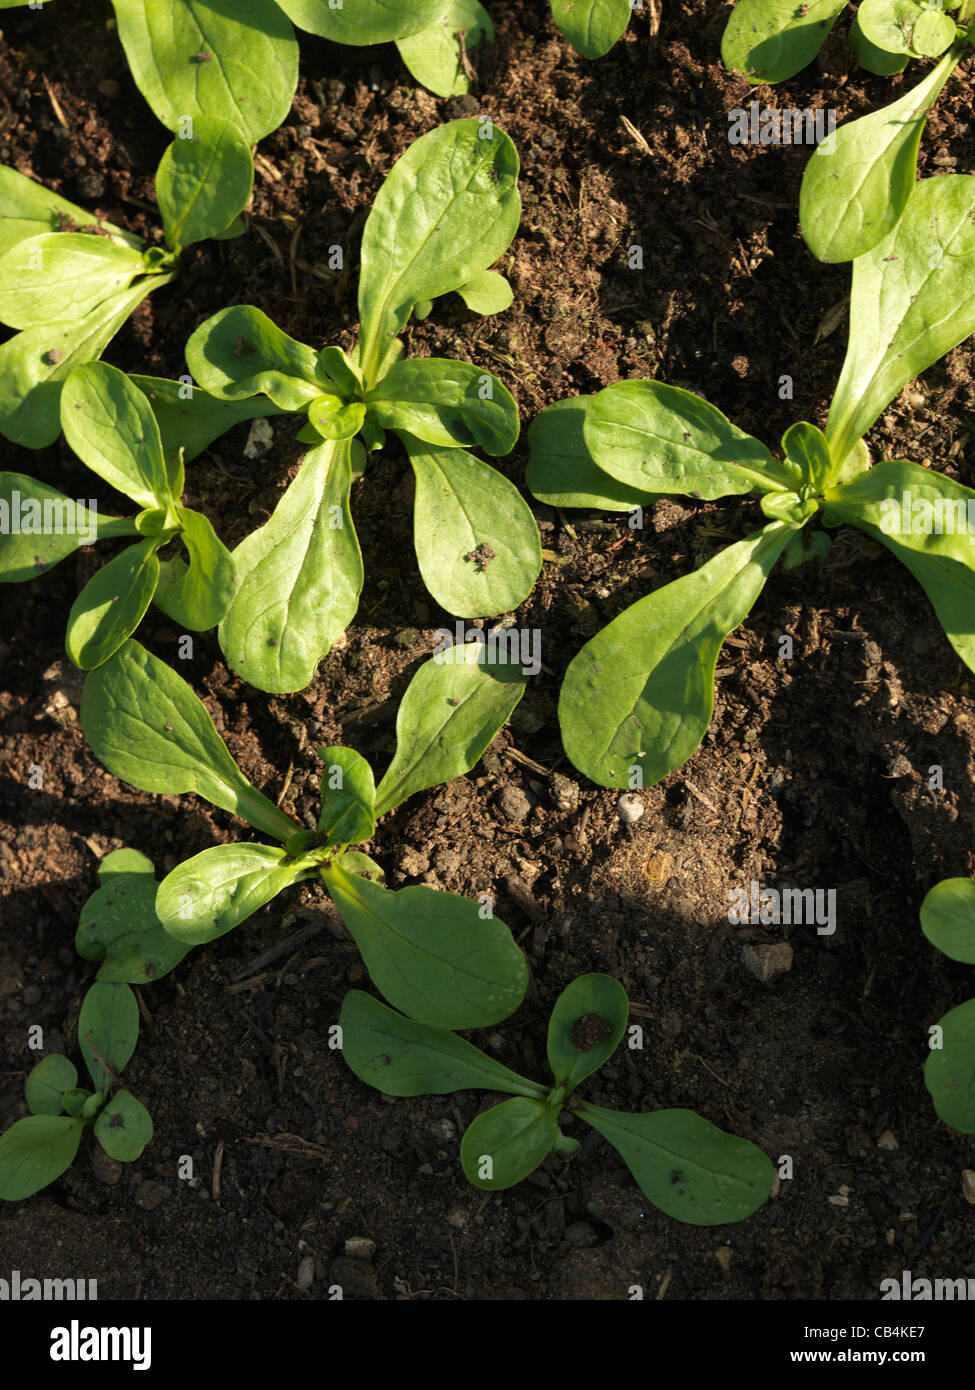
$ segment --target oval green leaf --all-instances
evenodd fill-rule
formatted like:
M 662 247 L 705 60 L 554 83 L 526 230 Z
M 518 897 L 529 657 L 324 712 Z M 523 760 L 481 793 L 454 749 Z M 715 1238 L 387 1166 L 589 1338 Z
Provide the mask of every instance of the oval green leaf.
M 924 1078 L 939 1118 L 954 1129 L 965 1134 L 975 1134 L 975 999 L 970 999 L 952 1010 L 939 1020 L 942 1046 L 931 1050 L 925 1063 Z
M 25 1083 L 25 1099 L 32 1115 L 56 1116 L 64 1112 L 64 1094 L 76 1088 L 78 1078 L 76 1068 L 63 1054 L 53 1053 L 42 1059 L 30 1072 Z
M 395 363 L 365 399 L 376 421 L 387 429 L 402 430 L 427 443 L 443 447 L 478 446 L 493 457 L 508 454 L 517 442 L 520 428 L 518 409 L 512 396 L 495 377 L 469 363 L 439 358 L 408 359 Z
M 96 1092 L 106 1092 L 133 1055 L 139 1035 L 139 1010 L 135 995 L 127 984 L 96 981 L 88 990 L 82 1003 L 78 1024 L 78 1041 Z
M 465 49 L 468 54 L 483 41 L 492 41 L 494 33 L 491 17 L 478 0 L 450 0 L 447 12 L 435 23 L 415 34 L 395 39 L 400 55 L 414 79 L 440 97 L 447 98 L 469 92 L 470 82 L 462 62 L 457 34 L 463 32 Z
M 550 1018 L 547 1041 L 547 1058 L 557 1086 L 564 1086 L 567 1097 L 580 1082 L 604 1064 L 616 1049 L 625 1031 L 629 1016 L 629 1002 L 620 981 L 604 974 L 593 973 L 578 977 L 559 995 Z
M 191 336 L 186 345 L 186 362 L 193 377 L 206 391 L 223 400 L 238 400 L 265 392 L 282 411 L 295 412 L 304 410 L 334 384 L 319 365 L 319 353 L 285 334 L 261 311 L 251 306 L 232 306 L 207 319 Z
M 55 1181 L 70 1165 L 75 1158 L 85 1125 L 83 1120 L 66 1116 L 31 1116 L 17 1122 L 0 1137 L 0 1199 L 11 1201 L 23 1200 Z
M 123 1088 L 109 1102 L 100 1113 L 94 1125 L 94 1133 L 108 1155 L 121 1162 L 130 1162 L 138 1158 L 153 1136 L 153 1127 L 151 1117 L 143 1104 Z
M 692 1111 L 679 1108 L 636 1116 L 580 1102 L 576 1113 L 606 1138 L 621 1155 L 647 1199 L 667 1215 L 687 1224 L 706 1226 L 733 1223 L 751 1216 L 768 1198 L 776 1175 L 769 1157 L 749 1141 L 725 1133 Z
M 478 902 L 418 885 L 392 892 L 335 864 L 321 869 L 322 877 L 362 955 L 365 966 L 378 990 L 399 1010 L 419 1022 L 450 1029 L 484 1027 L 508 1017 L 523 1000 L 528 978 L 525 959 L 506 926 L 496 917 L 483 915 Z
M 554 1148 L 559 1136 L 557 1110 L 541 1101 L 518 1096 L 479 1115 L 466 1130 L 461 1143 L 461 1160 L 464 1171 L 470 1182 L 483 1190 L 494 1191 L 510 1188 L 531 1174 Z
M 575 507 L 614 511 L 626 511 L 650 505 L 659 495 L 623 485 L 599 468 L 593 460 L 585 441 L 584 428 L 586 417 L 596 396 L 581 396 L 556 402 L 537 415 L 528 429 L 529 461 L 526 472 L 526 486 L 539 501 L 555 507 Z
M 797 5 L 794 0 L 739 0 L 728 20 L 722 40 L 721 55 L 726 68 L 745 76 L 751 84 L 776 83 L 794 75 L 811 62 L 826 41 L 841 11 L 845 8 L 846 0 L 814 0 L 804 5 Z
M 319 750 L 319 756 L 326 765 L 322 778 L 322 809 L 318 821 L 318 830 L 326 835 L 328 845 L 346 845 L 360 843 L 371 838 L 375 829 L 375 783 L 372 769 L 366 760 L 351 749 L 340 747 L 330 747 Z
M 341 44 L 363 46 L 390 41 L 429 27 L 445 13 L 450 0 L 409 0 L 408 5 L 399 0 L 350 0 L 348 6 L 336 5 L 328 0 L 279 0 L 280 6 L 298 28 Z
M 97 572 L 80 593 L 71 608 L 67 624 L 65 646 L 69 658 L 83 670 L 92 670 L 107 661 L 122 645 L 139 625 L 151 601 L 159 579 L 158 539 L 151 538 L 131 546 Z
M 643 787 L 653 785 L 690 758 L 702 741 L 712 715 L 714 670 L 723 639 L 744 620 L 790 536 L 790 526 L 779 521 L 725 549 L 693 573 L 670 583 L 629 607 L 586 644 L 569 665 L 560 695 L 559 716 L 565 750 L 576 767 L 600 786 L 631 787 L 632 769 L 640 769 Z
M 361 991 L 351 990 L 345 996 L 339 1017 L 343 1057 L 355 1075 L 384 1094 L 405 1097 L 447 1093 L 469 1089 L 493 1090 L 545 1099 L 545 1090 L 505 1067 L 450 1031 L 409 1020 Z
M 196 855 L 176 867 L 160 884 L 155 904 L 157 916 L 165 930 L 182 944 L 190 946 L 212 941 L 239 925 L 306 872 L 302 861 L 289 859 L 283 849 L 257 844 L 241 843 L 215 846 Z
M 600 59 L 608 52 L 624 33 L 629 22 L 631 6 L 630 0 L 550 0 L 550 8 L 557 27 L 579 53 L 589 59 Z
M 218 235 L 226 229 L 242 210 L 250 197 L 254 176 L 254 166 L 248 141 L 231 121 L 212 116 L 198 116 L 192 123 L 192 133 L 180 133 L 164 153 L 156 174 L 156 196 L 166 231 L 166 245 L 174 251 Z
M 108 298 L 127 288 L 137 276 L 145 273 L 146 265 L 142 251 L 99 236 L 79 232 L 44 234 L 19 243 L 0 257 L 0 321 L 15 329 L 26 329 L 60 320 L 81 319 Z
M 110 529 L 115 534 L 121 534 L 123 526 L 134 533 L 134 525 L 100 513 L 37 480 L 18 473 L 0 472 L 0 583 L 25 582 L 37 577 L 82 546 L 91 545 Z
M 929 941 L 951 959 L 975 965 L 975 880 L 968 878 L 953 878 L 941 881 L 929 891 L 922 903 L 920 913 L 922 930 Z
M 167 508 L 173 500 L 159 429 L 147 398 L 119 369 L 101 362 L 90 362 L 78 367 L 67 379 L 61 398 L 61 421 L 69 446 L 92 471 L 144 508 Z
M 195 631 L 205 631 L 216 626 L 228 612 L 236 592 L 237 578 L 233 557 L 217 536 L 209 520 L 199 512 L 177 507 L 176 514 L 182 526 L 180 538 L 190 558 L 189 567 L 179 557 L 161 563 L 159 581 L 153 599 L 157 607 L 182 627 Z

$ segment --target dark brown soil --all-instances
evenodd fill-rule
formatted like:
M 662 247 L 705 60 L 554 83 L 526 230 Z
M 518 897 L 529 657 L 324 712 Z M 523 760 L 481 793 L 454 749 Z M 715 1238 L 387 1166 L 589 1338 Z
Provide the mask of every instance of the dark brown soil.
M 339 1284 L 349 1299 L 622 1299 L 637 1284 L 651 1297 L 710 1300 L 876 1297 L 884 1276 L 975 1276 L 971 1211 L 960 1190 L 975 1144 L 937 1122 L 921 1079 L 929 1024 L 973 992 L 973 972 L 946 962 L 920 936 L 917 905 L 935 880 L 975 872 L 972 686 L 908 573 L 878 547 L 842 534 L 823 567 L 777 573 L 719 661 L 715 720 L 699 754 L 645 797 L 646 813 L 631 827 L 617 819 L 615 794 L 589 785 L 562 757 L 554 709 L 563 669 L 585 639 L 628 604 L 753 527 L 757 509 L 734 503 L 658 506 L 641 533 L 621 519 L 536 512 L 551 559 L 517 622 L 543 630 L 545 670 L 474 773 L 412 800 L 379 826 L 372 848 L 393 886 L 418 881 L 468 894 L 489 891 L 530 958 L 533 986 L 516 1018 L 476 1039 L 506 1063 L 544 1080 L 546 1017 L 558 993 L 578 972 L 609 971 L 626 985 L 645 1048 L 622 1051 L 587 1084 L 587 1097 L 620 1108 L 688 1107 L 793 1163 L 776 1196 L 748 1223 L 713 1230 L 676 1225 L 646 1203 L 617 1156 L 593 1133 L 574 1157 L 555 1156 L 516 1190 L 485 1197 L 459 1169 L 459 1134 L 489 1098 L 476 1094 L 388 1102 L 355 1080 L 328 1039 L 346 988 L 365 979 L 355 948 L 321 892 L 296 890 L 141 994 L 149 1020 L 127 1077 L 156 1120 L 153 1145 L 110 1186 L 92 1172 L 90 1150 L 46 1193 L 0 1212 L 0 1273 L 98 1277 L 101 1297 L 323 1299 Z M 446 118 L 488 111 L 513 138 L 523 161 L 524 222 L 505 263 L 517 300 L 501 318 L 475 319 L 454 298 L 407 332 L 408 350 L 483 363 L 517 393 L 526 426 L 544 404 L 633 375 L 653 376 L 700 393 L 772 446 L 796 418 L 823 423 L 845 346 L 845 323 L 818 334 L 848 292 L 849 269 L 814 263 L 796 228 L 803 149 L 732 147 L 727 112 L 756 98 L 784 106 L 833 105 L 841 120 L 880 105 L 910 82 L 845 73 L 841 47 L 773 94 L 727 75 L 718 58 L 726 5 L 667 6 L 654 36 L 647 7 L 606 60 L 588 65 L 557 38 L 542 1 L 493 3 L 498 43 L 480 57 L 478 96 L 444 102 L 414 88 L 391 47 L 354 53 L 303 37 L 301 90 L 288 124 L 262 143 L 249 235 L 192 249 L 179 280 L 142 307 L 105 356 L 130 370 L 178 376 L 186 337 L 227 303 L 256 303 L 291 335 L 316 345 L 354 341 L 357 249 L 363 220 L 381 180 L 408 143 Z M 107 774 L 87 751 L 77 719 L 81 679 L 62 653 L 67 608 L 96 559 L 89 550 L 33 584 L 5 590 L 0 739 L 0 1118 L 20 1116 L 27 1024 L 42 1024 L 48 1048 L 69 1045 L 91 969 L 73 953 L 73 934 L 102 854 L 125 843 L 152 856 L 160 875 L 186 856 L 249 832 L 200 800 L 142 795 Z M 395 448 L 372 466 L 352 497 L 368 576 L 358 616 L 303 694 L 268 699 L 231 676 L 210 633 L 180 669 L 202 695 L 248 777 L 307 821 L 317 801 L 317 746 L 346 742 L 382 768 L 392 748 L 396 703 L 445 619 L 424 590 L 412 555 L 410 468 Z M 155 228 L 151 175 L 168 139 L 133 88 L 103 6 L 4 12 L 0 55 L 0 159 L 141 233 Z M 871 437 L 875 455 L 928 461 L 970 485 L 972 345 L 959 348 L 890 407 Z M 232 545 L 267 516 L 299 457 L 291 426 L 276 424 L 274 454 L 248 463 L 242 426 L 189 468 L 188 492 Z M 728 892 L 756 880 L 837 890 L 837 931 L 729 926 Z M 975 171 L 970 82 L 949 89 L 925 135 L 922 173 Z M 3 444 L 0 463 L 88 497 L 92 480 L 60 445 L 36 456 Z M 762 983 L 746 967 L 745 949 L 786 938 L 794 953 L 790 970 Z M 139 638 L 176 665 L 176 629 L 152 609 Z M 513 822 L 498 801 L 504 788 L 520 788 L 531 809 Z M 525 442 L 500 466 L 522 485 Z M 344 1254 L 349 1237 L 375 1241 L 371 1260 Z M 326 269 L 331 244 L 346 248 L 346 271 Z M 310 1290 L 296 1284 L 303 1257 L 316 1261 Z M 644 270 L 628 269 L 629 246 L 644 247 Z M 793 377 L 795 400 L 779 400 L 781 376 Z M 928 790 L 932 766 L 943 768 L 944 791 Z

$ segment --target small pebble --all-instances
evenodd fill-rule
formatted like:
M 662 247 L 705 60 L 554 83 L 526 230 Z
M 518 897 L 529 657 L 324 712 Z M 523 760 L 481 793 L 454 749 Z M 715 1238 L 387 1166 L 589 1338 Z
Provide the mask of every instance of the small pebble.
M 578 784 L 563 775 L 555 773 L 551 775 L 550 788 L 552 800 L 557 810 L 563 813 L 570 813 L 578 809 L 580 798 L 580 790 Z
M 298 1267 L 296 1283 L 299 1289 L 306 1290 L 310 1288 L 314 1282 L 316 1270 L 316 1263 L 315 1258 L 309 1255 L 302 1258 Z
M 496 799 L 497 804 L 504 815 L 508 820 L 517 823 L 524 821 L 531 812 L 532 804 L 525 792 L 516 786 L 506 785 L 499 793 Z
M 728 1245 L 722 1245 L 715 1250 L 714 1255 L 717 1262 L 724 1273 L 729 1273 L 731 1265 L 733 1253 L 732 1247 Z
M 884 1150 L 897 1150 L 899 1146 L 895 1136 L 890 1129 L 886 1129 L 879 1137 L 877 1141 L 877 1147 Z
M 617 810 L 619 818 L 624 824 L 632 824 L 639 820 L 644 813 L 645 807 L 640 798 L 631 793 L 622 793 L 617 802 Z
M 965 1199 L 969 1204 L 975 1205 L 975 1170 L 967 1169 L 962 1171 L 962 1192 Z
M 122 1164 L 108 1155 L 99 1142 L 92 1146 L 91 1157 L 91 1164 L 94 1175 L 102 1183 L 108 1186 L 113 1186 L 118 1183 L 122 1173 Z
M 165 1183 L 154 1181 L 145 1181 L 139 1186 L 134 1199 L 136 1205 L 142 1209 L 147 1211 L 155 1209 L 169 1196 L 170 1190 Z
M 346 1240 L 344 1246 L 345 1255 L 356 1259 L 371 1259 L 376 1249 L 376 1244 L 374 1240 L 362 1237 L 351 1237 Z
M 244 457 L 250 460 L 256 460 L 267 454 L 273 445 L 274 438 L 272 427 L 265 418 L 256 418 L 251 425 L 244 448 Z
M 766 982 L 791 969 L 793 962 L 793 948 L 787 943 L 781 942 L 769 945 L 745 946 L 742 951 L 742 958 L 746 969 L 759 981 Z

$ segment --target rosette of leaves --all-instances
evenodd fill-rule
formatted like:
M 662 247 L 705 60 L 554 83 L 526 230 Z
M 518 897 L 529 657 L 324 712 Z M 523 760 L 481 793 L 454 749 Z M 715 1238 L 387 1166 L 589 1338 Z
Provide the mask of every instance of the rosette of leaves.
M 552 1153 L 573 1154 L 580 1141 L 562 1131 L 559 1120 L 580 1120 L 592 1127 L 618 1151 L 647 1199 L 668 1216 L 691 1225 L 716 1225 L 739 1221 L 753 1214 L 770 1195 L 775 1173 L 768 1157 L 751 1142 L 729 1135 L 688 1109 L 671 1109 L 642 1115 L 608 1109 L 583 1100 L 575 1089 L 610 1059 L 626 1031 L 629 1009 L 626 993 L 618 981 L 601 973 L 579 976 L 560 995 L 553 1009 L 548 1027 L 547 1056 L 555 1085 L 537 1083 L 504 1066 L 451 1031 L 410 1020 L 358 990 L 347 993 L 340 1014 L 343 1057 L 357 1077 L 388 1096 L 407 1097 L 475 1090 L 507 1092 L 512 1098 L 476 1116 L 461 1141 L 461 1165 L 472 1184 L 488 1192 L 510 1188 L 530 1175 Z
M 960 62 L 969 55 L 975 0 L 954 0 L 947 4 L 900 0 L 862 0 L 853 19 L 848 40 L 862 67 L 883 77 L 901 72 L 910 60 L 941 59 L 919 84 L 887 107 L 847 123 L 820 143 L 807 165 L 801 189 L 800 220 L 809 249 L 823 262 L 842 262 L 864 254 L 890 233 L 905 209 L 915 184 L 918 150 L 927 116 Z M 798 6 L 789 0 L 739 0 L 726 25 L 721 52 L 726 66 L 756 84 L 779 82 L 797 73 L 815 57 L 845 7 L 845 0 L 815 0 Z
M 953 1008 L 939 1020 L 940 1046 L 932 1046 L 924 1068 L 925 1081 L 938 1115 L 945 1123 L 964 1134 L 975 1134 L 975 997 Z M 936 884 L 925 897 L 920 912 L 922 930 L 927 939 L 951 960 L 975 966 L 975 879 L 953 877 Z
M 391 430 L 404 445 L 415 476 L 414 535 L 419 570 L 432 596 L 449 612 L 462 617 L 496 616 L 524 600 L 541 568 L 540 539 L 530 510 L 512 482 L 468 450 L 473 445 L 496 457 L 510 452 L 520 433 L 517 406 L 506 388 L 490 374 L 468 363 L 437 358 L 403 360 L 400 334 L 413 314 L 426 315 L 436 298 L 456 291 L 474 313 L 497 313 L 512 301 L 508 281 L 490 267 L 511 243 L 520 217 L 517 155 L 509 138 L 488 121 L 464 119 L 437 128 L 416 141 L 395 164 L 376 197 L 363 231 L 359 285 L 359 342 L 351 356 L 334 346 L 317 351 L 288 337 L 257 308 L 238 305 L 208 319 L 189 339 L 185 357 L 194 377 L 211 395 L 231 402 L 266 394 L 279 408 L 308 417 L 298 438 L 311 446 L 269 521 L 245 539 L 234 552 L 240 587 L 219 631 L 220 644 L 232 668 L 254 687 L 279 693 L 301 690 L 356 612 L 363 579 L 362 561 L 350 510 L 350 487 L 365 465 L 365 450 L 381 451 Z
M 142 508 L 133 520 L 106 515 L 74 503 L 53 488 L 26 475 L 0 472 L 0 502 L 6 505 L 8 518 L 27 510 L 36 524 L 28 530 L 0 535 L 0 583 L 22 582 L 36 577 L 92 539 L 133 538 L 134 543 L 97 571 L 75 600 L 67 622 L 66 649 L 73 663 L 88 670 L 107 660 L 137 628 L 151 602 L 184 628 L 201 631 L 216 626 L 228 609 L 236 587 L 233 559 L 205 516 L 180 504 L 184 483 L 183 453 L 166 454 L 160 429 L 147 396 L 119 370 L 99 361 L 76 368 L 64 386 L 59 407 L 67 443 L 87 467 Z M 160 560 L 159 551 L 175 540 L 184 548 L 189 564 L 178 556 Z M 72 529 L 59 529 L 72 509 L 76 511 Z
M 808 422 L 795 423 L 782 437 L 782 461 L 702 398 L 655 381 L 630 380 L 544 410 L 531 427 L 528 487 L 544 502 L 622 510 L 644 505 L 656 495 L 680 495 L 703 500 L 756 493 L 767 524 L 720 552 L 694 572 L 665 585 L 620 613 L 582 648 L 567 668 L 558 712 L 565 749 L 575 766 L 601 786 L 650 786 L 687 761 L 701 743 L 713 711 L 715 665 L 724 638 L 745 619 L 780 556 L 791 566 L 828 550 L 829 536 L 804 530 L 819 515 L 827 527 L 853 526 L 888 548 L 919 581 L 960 661 L 975 671 L 975 554 L 970 537 L 975 493 L 946 476 L 905 460 L 882 461 L 871 468 L 863 437 L 886 406 L 908 382 L 975 330 L 975 177 L 947 176 L 920 183 L 903 218 L 884 241 L 854 263 L 848 349 L 824 433 Z
M 273 845 L 241 841 L 209 848 L 174 868 L 158 886 L 154 900 L 155 919 L 140 938 L 137 920 L 145 921 L 151 866 L 128 863 L 125 871 L 146 875 L 126 896 L 115 895 L 118 911 L 109 917 L 107 899 L 89 914 L 112 975 L 127 974 L 141 953 L 155 962 L 159 949 L 156 922 L 184 949 L 225 935 L 292 884 L 317 881 L 325 887 L 357 945 L 373 982 L 392 1003 L 416 1019 L 443 1027 L 476 1027 L 506 1018 L 522 1000 L 527 982 L 526 963 L 510 932 L 486 904 L 418 885 L 392 891 L 380 885 L 381 868 L 356 846 L 372 839 L 377 819 L 415 793 L 471 770 L 525 690 L 521 669 L 489 663 L 483 647 L 454 647 L 422 665 L 410 683 L 397 714 L 397 745 L 391 764 L 377 786 L 370 765 L 352 749 L 323 748 L 322 808 L 316 829 L 303 828 L 249 783 L 232 758 L 201 701 L 175 672 L 131 639 L 110 660 L 86 678 L 80 718 L 91 749 L 111 772 L 140 789 L 158 793 L 196 793 L 275 840 Z
M 94 1089 L 78 1087 L 78 1072 L 69 1058 L 55 1052 L 43 1058 L 29 1073 L 24 1087 L 29 1116 L 16 1122 L 0 1136 L 0 1198 L 9 1201 L 23 1200 L 55 1181 L 74 1161 L 85 1129 L 90 1127 L 107 1155 L 121 1162 L 135 1161 L 152 1138 L 153 1128 L 149 1113 L 138 1099 L 119 1085 L 119 1075 L 132 1057 L 139 1035 L 139 1010 L 135 996 L 127 984 L 96 982 L 85 995 L 78 1021 L 78 1043 Z
M 37 449 L 54 442 L 59 432 L 59 397 L 72 369 L 98 358 L 145 296 L 169 283 L 177 274 L 181 252 L 195 242 L 238 235 L 244 228 L 238 217 L 250 197 L 254 166 L 248 142 L 233 125 L 214 117 L 202 117 L 188 124 L 164 153 L 156 174 L 156 195 L 164 227 L 164 245 L 158 246 L 92 217 L 89 213 L 12 169 L 0 166 L 0 321 L 18 332 L 0 347 L 0 432 L 16 443 Z

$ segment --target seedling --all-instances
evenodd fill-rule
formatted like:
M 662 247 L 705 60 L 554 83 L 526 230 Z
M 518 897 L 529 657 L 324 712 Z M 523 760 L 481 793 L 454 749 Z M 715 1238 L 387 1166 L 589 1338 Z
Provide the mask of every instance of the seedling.
M 178 965 L 191 947 L 166 933 L 156 914 L 155 905 L 158 886 L 152 862 L 135 849 L 123 848 L 107 854 L 98 867 L 99 886 L 83 906 L 75 939 L 75 950 L 85 959 L 100 963 L 96 978 L 105 981 L 143 984 L 157 981 Z
M 800 219 L 806 243 L 820 260 L 837 263 L 863 255 L 891 232 L 907 206 L 915 183 L 918 150 L 926 118 L 956 68 L 970 53 L 975 0 L 921 3 L 911 0 L 862 0 L 854 18 L 848 39 L 863 68 L 883 76 L 899 73 L 911 59 L 941 59 L 916 87 L 883 109 L 848 123 L 820 143 L 806 167 L 801 190 Z M 845 6 L 845 0 L 816 0 L 796 7 L 786 0 L 739 0 L 729 19 L 721 45 L 725 66 L 743 73 L 751 83 L 776 83 L 795 74 L 815 57 Z
M 134 536 L 138 540 L 98 571 L 79 594 L 67 620 L 66 649 L 73 663 L 88 670 L 108 659 L 137 628 L 151 601 L 184 628 L 203 631 L 218 624 L 231 603 L 235 586 L 234 562 L 205 516 L 179 504 L 184 484 L 183 452 L 167 456 L 149 398 L 119 370 L 101 362 L 89 362 L 71 372 L 61 395 L 61 418 L 67 442 L 87 467 L 143 508 L 133 520 L 103 515 L 34 479 L 14 472 L 0 475 L 0 583 L 29 581 L 79 548 L 100 539 Z M 158 551 L 177 538 L 187 550 L 189 566 L 178 557 L 160 560 Z
M 322 808 L 316 830 L 305 829 L 253 787 L 234 762 L 201 701 L 177 674 L 132 639 L 86 679 L 81 708 L 82 726 L 93 751 L 111 772 L 143 790 L 159 793 L 196 793 L 278 841 L 273 845 L 240 842 L 212 847 L 179 865 L 160 883 L 155 898 L 156 920 L 179 945 L 187 947 L 223 937 L 291 884 L 321 880 L 358 946 L 373 982 L 392 1003 L 420 1021 L 444 1027 L 476 1027 L 506 1018 L 522 1000 L 528 979 L 523 955 L 486 898 L 477 902 L 419 885 L 392 892 L 378 884 L 379 865 L 353 846 L 371 839 L 377 819 L 416 792 L 470 771 L 525 690 L 520 669 L 486 663 L 485 649 L 474 645 L 452 648 L 422 665 L 410 683 L 397 714 L 397 747 L 389 768 L 377 787 L 369 764 L 350 748 L 323 748 Z M 137 929 L 149 888 L 141 884 L 104 933 L 108 960 L 124 950 L 149 955 L 158 949 L 151 936 L 124 941 L 114 933 L 119 922 Z
M 975 997 L 952 1009 L 939 1020 L 937 1042 L 933 1039 L 924 1071 L 925 1081 L 938 1115 L 945 1123 L 964 1134 L 975 1134 Z M 975 964 L 975 879 L 953 878 L 937 883 L 925 897 L 920 910 L 922 930 L 930 942 L 951 959 L 968 964 Z
M 923 587 L 948 638 L 965 665 L 975 671 L 975 635 L 971 619 L 975 597 L 975 492 L 947 477 L 901 459 L 870 465 L 862 437 L 900 389 L 975 329 L 975 177 L 947 176 L 920 183 L 901 222 L 875 249 L 854 263 L 848 350 L 824 432 L 806 422 L 794 424 L 782 438 L 783 462 L 698 396 L 652 381 L 625 381 L 543 412 L 531 428 L 528 486 L 542 501 L 618 509 L 642 506 L 650 496 L 673 494 L 706 499 L 757 492 L 769 524 L 711 558 L 697 571 L 666 585 L 628 608 L 584 646 L 568 667 L 558 704 L 563 743 L 575 766 L 602 786 L 630 788 L 653 784 L 684 763 L 699 746 L 712 715 L 714 669 L 724 637 L 744 620 L 781 554 L 790 565 L 809 557 L 800 533 L 819 512 L 827 526 L 853 525 L 893 551 Z M 822 555 L 828 537 L 811 536 L 810 549 Z
M 79 1044 L 94 1090 L 78 1088 L 78 1071 L 66 1056 L 56 1053 L 47 1055 L 30 1071 L 25 1084 L 25 1096 L 30 1116 L 18 1121 L 0 1137 L 0 1198 L 9 1201 L 23 1200 L 55 1181 L 74 1162 L 84 1130 L 90 1126 L 106 1154 L 121 1162 L 136 1160 L 153 1136 L 152 1120 L 144 1106 L 128 1091 L 119 1087 L 119 1075 L 134 1053 L 139 1033 L 139 1010 L 135 996 L 127 984 L 97 982 L 87 991 L 78 1020 Z
M 20 331 L 0 348 L 0 432 L 14 442 L 37 449 L 54 442 L 60 430 L 59 401 L 62 387 L 74 368 L 98 358 L 135 308 L 146 296 L 175 278 L 182 250 L 196 241 L 237 235 L 244 228 L 238 217 L 250 196 L 254 169 L 249 146 L 233 125 L 212 116 L 190 121 L 164 153 L 156 174 L 156 194 L 165 230 L 165 245 L 155 246 L 104 223 L 10 168 L 0 167 L 0 322 Z
M 465 448 L 475 444 L 496 457 L 512 450 L 519 433 L 518 410 L 509 392 L 491 375 L 468 363 L 436 358 L 401 360 L 400 333 L 413 313 L 426 315 L 434 299 L 456 290 L 475 313 L 495 313 L 512 302 L 505 277 L 488 268 L 510 245 L 520 217 L 517 156 L 511 141 L 487 119 L 451 121 L 420 138 L 400 158 L 379 190 L 363 232 L 359 289 L 360 342 L 350 357 L 336 346 L 317 351 L 286 336 L 256 307 L 226 309 L 205 322 L 188 341 L 187 362 L 196 381 L 218 399 L 238 401 L 264 393 L 281 409 L 308 416 L 299 439 L 312 445 L 269 521 L 245 539 L 234 552 L 240 586 L 219 631 L 221 648 L 236 673 L 264 691 L 293 692 L 309 684 L 318 663 L 354 617 L 363 580 L 362 562 L 349 505 L 351 483 L 365 468 L 365 450 L 381 450 L 391 429 L 404 444 L 416 478 L 414 533 L 419 570 L 432 596 L 449 612 L 463 617 L 496 616 L 524 600 L 541 568 L 540 540 L 531 512 L 513 484 Z
M 690 1110 L 676 1109 L 634 1115 L 597 1106 L 576 1096 L 576 1087 L 608 1061 L 626 1032 L 630 1004 L 620 982 L 604 974 L 578 976 L 558 997 L 549 1022 L 547 1054 L 555 1086 L 536 1083 L 507 1068 L 450 1031 L 412 1021 L 358 990 L 347 993 L 340 1014 L 343 1056 L 357 1077 L 387 1095 L 406 1097 L 471 1090 L 502 1091 L 514 1096 L 475 1118 L 461 1141 L 461 1163 L 471 1183 L 486 1191 L 506 1190 L 526 1178 L 553 1152 L 573 1154 L 580 1142 L 560 1130 L 559 1118 L 584 1120 L 617 1149 L 647 1199 L 668 1216 L 692 1225 L 717 1225 L 739 1221 L 751 1215 L 769 1197 L 775 1174 L 769 1158 L 750 1142 L 727 1134 Z

